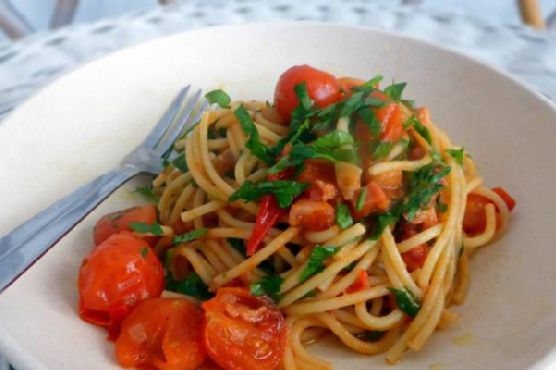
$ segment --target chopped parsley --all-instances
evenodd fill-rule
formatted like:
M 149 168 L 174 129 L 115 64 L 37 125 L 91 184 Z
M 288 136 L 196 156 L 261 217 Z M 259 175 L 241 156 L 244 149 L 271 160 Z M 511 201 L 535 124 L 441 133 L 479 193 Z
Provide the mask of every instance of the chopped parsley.
M 206 228 L 199 228 L 186 233 L 181 235 L 174 236 L 172 240 L 173 244 L 184 244 L 194 240 L 200 237 L 205 235 L 208 231 L 208 229 Z
M 392 288 L 388 288 L 393 295 L 395 299 L 397 305 L 400 309 L 402 311 L 411 317 L 415 317 L 420 309 L 420 305 L 418 301 L 415 297 L 410 290 L 404 287 L 400 289 Z
M 183 173 L 187 173 L 189 171 L 188 166 L 186 160 L 185 153 L 180 153 L 176 158 L 171 161 L 172 165 Z
M 345 229 L 353 224 L 353 220 L 351 214 L 351 213 L 347 205 L 343 204 L 345 203 L 338 202 L 335 213 L 336 223 L 343 229 Z
M 171 291 L 175 292 L 196 298 L 202 300 L 206 300 L 212 298 L 213 294 L 208 290 L 208 286 L 205 284 L 197 273 L 193 272 L 183 280 L 179 281 L 172 278 L 171 274 L 166 275 L 165 289 Z
M 367 196 L 367 188 L 365 187 L 364 186 L 361 190 L 355 205 L 355 210 L 357 211 L 361 211 L 365 203 Z
M 394 83 L 387 87 L 383 90 L 384 94 L 388 96 L 391 99 L 395 101 L 401 101 L 402 99 L 402 95 L 403 91 L 407 85 L 404 81 L 403 83 L 398 83 L 396 84 Z
M 286 208 L 290 206 L 294 199 L 298 196 L 307 188 L 308 184 L 295 181 L 285 180 L 281 180 L 279 181 L 265 181 L 257 183 L 256 184 L 249 181 L 245 181 L 240 188 L 233 193 L 229 198 L 229 201 L 235 201 L 241 199 L 248 201 L 254 201 L 258 200 L 263 196 L 269 194 L 273 194 L 276 198 L 279 208 Z
M 154 190 L 152 186 L 137 186 L 133 192 L 138 194 L 145 198 L 145 199 L 151 203 L 158 203 L 159 199 L 159 198 L 154 192 Z
M 322 247 L 317 245 L 312 251 L 308 259 L 308 263 L 301 273 L 299 277 L 299 281 L 303 282 L 315 274 L 320 272 L 324 270 L 324 263 L 327 259 L 333 255 L 338 252 L 339 248 L 333 247 Z
M 269 164 L 273 163 L 273 156 L 268 147 L 268 146 L 261 142 L 259 136 L 255 123 L 252 120 L 248 112 L 242 104 L 241 106 L 234 111 L 235 116 L 236 116 L 240 123 L 244 133 L 248 138 L 245 144 L 246 148 L 248 149 L 258 158 Z
M 229 238 L 227 239 L 230 244 L 230 246 L 234 249 L 238 251 L 244 256 L 246 255 L 246 250 L 245 245 L 243 239 L 235 238 Z
M 386 332 L 384 331 L 369 330 L 365 330 L 365 331 L 355 334 L 355 337 L 363 341 L 368 342 L 374 342 L 379 340 L 383 337 Z
M 163 230 L 161 226 L 157 223 L 156 222 L 152 224 L 147 224 L 139 222 L 132 222 L 127 225 L 132 229 L 132 230 L 138 233 L 143 234 L 151 234 L 155 236 L 159 236 L 163 235 Z
M 410 177 L 409 192 L 403 205 L 403 212 L 405 212 L 407 220 L 411 222 L 417 211 L 428 206 L 431 200 L 444 186 L 439 182 L 444 176 L 450 173 L 451 169 L 450 167 L 439 163 L 429 163 L 413 173 Z
M 372 156 L 373 160 L 380 160 L 386 158 L 390 153 L 394 145 L 395 144 L 390 141 L 379 141 L 371 144 L 373 148 Z
M 465 153 L 464 148 L 459 148 L 461 149 L 446 149 L 446 151 L 450 156 L 456 160 L 456 162 L 462 166 L 463 166 L 464 159 Z
M 205 95 L 206 99 L 211 104 L 217 103 L 221 108 L 227 108 L 230 106 L 231 100 L 230 96 L 227 93 L 220 89 L 216 89 L 209 92 Z
M 411 116 L 404 124 L 404 129 L 408 129 L 412 127 L 413 127 L 416 132 L 426 140 L 429 145 L 432 145 L 432 139 L 429 131 L 427 127 L 422 124 L 415 116 Z
M 250 285 L 250 291 L 253 296 L 259 296 L 266 295 L 273 299 L 277 304 L 281 297 L 280 290 L 283 279 L 280 275 L 267 275 L 262 278 L 257 282 Z

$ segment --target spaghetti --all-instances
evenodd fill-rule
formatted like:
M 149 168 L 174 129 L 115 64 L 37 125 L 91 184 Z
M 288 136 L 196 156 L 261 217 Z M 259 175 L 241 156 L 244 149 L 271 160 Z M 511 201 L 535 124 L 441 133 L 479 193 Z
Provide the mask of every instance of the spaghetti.
M 366 82 L 352 79 L 339 79 L 339 95 L 331 103 L 314 96 L 314 82 L 308 78 L 290 86 L 294 109 L 285 109 L 279 92 L 288 76 L 286 71 L 278 85 L 275 106 L 259 101 L 237 101 L 229 103 L 222 91 L 213 92 L 212 99 L 222 106 L 205 112 L 197 125 L 174 144 L 174 154 L 166 160 L 166 167 L 153 182 L 161 231 L 154 249 L 167 268 L 167 279 L 175 283 L 195 277 L 208 298 L 224 286 L 250 286 L 251 294 L 271 296 L 284 316 L 288 337 L 281 364 L 284 369 L 332 369 L 332 364 L 311 354 L 306 347 L 329 332 L 347 347 L 365 355 L 384 353 L 388 362 L 397 363 L 408 349 L 420 351 L 436 329 L 448 326 L 458 318 L 451 307 L 464 301 L 470 282 L 469 262 L 475 251 L 500 237 L 508 225 L 513 200 L 501 189 L 491 190 L 483 186 L 472 159 L 432 122 L 425 108 L 414 109 L 412 102 L 402 99 L 403 84 L 394 84 L 382 90 L 378 88 L 379 77 Z M 198 230 L 198 237 L 175 244 L 176 235 L 186 235 Z

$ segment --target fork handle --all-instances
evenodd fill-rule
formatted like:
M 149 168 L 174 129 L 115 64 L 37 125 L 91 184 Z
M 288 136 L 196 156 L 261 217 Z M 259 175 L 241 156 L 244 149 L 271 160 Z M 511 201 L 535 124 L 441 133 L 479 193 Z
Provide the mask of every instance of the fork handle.
M 100 176 L 61 199 L 51 205 L 26 222 L 22 224 L 0 239 L 0 293 L 35 261 L 75 226 L 79 222 L 113 192 L 132 177 L 141 172 L 137 167 L 130 165 L 123 165 L 118 168 Z

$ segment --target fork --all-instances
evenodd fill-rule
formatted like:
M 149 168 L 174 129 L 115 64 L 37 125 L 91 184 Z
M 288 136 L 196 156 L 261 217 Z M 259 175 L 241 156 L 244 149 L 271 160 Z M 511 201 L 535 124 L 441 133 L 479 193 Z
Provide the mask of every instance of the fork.
M 181 133 L 186 132 L 199 120 L 200 116 L 208 107 L 208 103 L 201 96 L 202 92 L 198 89 L 189 100 L 188 96 L 191 86 L 185 86 L 173 101 L 168 109 L 143 142 L 126 156 L 117 168 L 99 176 L 95 179 L 54 203 L 4 236 L 0 238 L 0 293 L 4 290 L 35 261 L 46 252 L 88 214 L 93 210 L 114 191 L 134 176 L 141 173 L 157 174 L 162 170 L 161 157 L 166 152 Z

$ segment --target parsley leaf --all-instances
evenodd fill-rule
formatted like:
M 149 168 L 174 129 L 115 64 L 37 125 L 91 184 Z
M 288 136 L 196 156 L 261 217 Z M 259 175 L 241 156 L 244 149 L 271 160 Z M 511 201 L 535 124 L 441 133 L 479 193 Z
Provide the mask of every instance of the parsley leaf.
M 314 102 L 310 99 L 305 82 L 300 83 L 294 86 L 294 91 L 298 99 L 299 103 L 298 107 L 295 107 L 306 112 L 310 111 L 310 110 Z
M 312 251 L 308 259 L 308 263 L 300 275 L 299 278 L 300 284 L 306 280 L 313 275 L 320 272 L 324 270 L 324 261 L 338 252 L 339 248 L 333 247 L 322 247 L 317 245 Z
M 206 98 L 210 104 L 216 103 L 217 104 L 222 108 L 227 108 L 230 106 L 231 100 L 230 96 L 227 93 L 220 89 L 216 89 L 209 92 L 205 95 Z
M 350 210 L 349 210 L 348 206 L 343 203 L 339 202 L 337 205 L 335 215 L 336 219 L 336 223 L 343 229 L 345 229 L 353 224 L 353 221 Z
M 374 148 L 372 156 L 373 160 L 379 160 L 383 159 L 387 157 L 391 151 L 394 145 L 395 144 L 390 141 L 379 141 L 376 143 L 372 143 L 374 144 Z
M 245 134 L 248 138 L 244 146 L 248 149 L 258 158 L 269 164 L 273 162 L 273 157 L 269 149 L 265 144 L 260 141 L 259 135 L 257 129 L 248 112 L 243 105 L 242 105 L 233 112 L 239 121 Z
M 335 130 L 319 138 L 313 142 L 311 146 L 318 152 L 323 152 L 335 150 L 340 148 L 345 145 L 353 145 L 354 141 L 352 135 L 345 131 Z
M 189 171 L 188 166 L 186 160 L 185 153 L 181 153 L 171 162 L 173 166 L 180 170 L 182 173 L 186 173 Z
M 272 194 L 275 196 L 280 208 L 286 208 L 290 206 L 294 199 L 298 196 L 307 188 L 308 184 L 295 181 L 283 180 L 278 181 L 268 181 L 260 182 L 255 184 L 249 181 L 245 181 L 240 188 L 233 193 L 229 198 L 229 201 L 233 201 L 241 199 L 248 201 L 252 201 L 260 199 L 263 195 Z
M 411 116 L 403 125 L 405 131 L 406 130 L 412 127 L 413 127 L 416 132 L 426 140 L 429 144 L 430 146 L 432 143 L 432 139 L 429 131 L 427 127 L 422 124 L 415 116 Z
M 203 236 L 208 232 L 208 228 L 199 228 L 186 233 L 181 235 L 174 236 L 172 240 L 173 244 L 184 244 Z
M 383 337 L 386 332 L 384 331 L 369 330 L 365 330 L 365 331 L 355 334 L 356 335 L 354 336 L 363 341 L 370 342 L 374 342 L 379 340 Z
M 356 211 L 360 211 L 363 207 L 365 203 L 367 196 L 367 188 L 365 187 L 364 186 L 361 190 L 355 205 L 355 209 Z
M 420 305 L 417 300 L 415 296 L 406 288 L 399 289 L 393 288 L 388 288 L 393 295 L 396 301 L 397 306 L 406 314 L 411 317 L 415 317 L 420 309 Z
M 238 251 L 244 256 L 246 255 L 246 250 L 243 239 L 235 238 L 229 238 L 227 239 L 230 244 L 231 247 Z
M 440 202 L 437 203 L 437 208 L 439 212 L 444 213 L 448 210 L 448 205 L 444 203 Z
M 422 167 L 411 175 L 409 187 L 410 190 L 403 205 L 403 211 L 406 212 L 408 222 L 412 220 L 418 210 L 427 206 L 435 194 L 439 192 L 445 186 L 439 183 L 441 179 L 451 171 L 451 167 L 441 164 L 430 163 Z
M 407 84 L 405 82 L 396 84 L 394 83 L 387 87 L 383 90 L 384 94 L 388 96 L 391 99 L 396 101 L 400 101 L 402 98 L 402 94 Z
M 450 154 L 450 156 L 454 158 L 459 165 L 463 166 L 464 156 L 465 155 L 464 148 L 459 148 L 461 149 L 446 149 L 446 152 Z
M 132 230 L 138 233 L 145 234 L 151 234 L 155 236 L 160 236 L 163 234 L 163 230 L 161 226 L 157 223 L 156 222 L 152 224 L 147 224 L 139 222 L 130 222 L 128 225 Z
M 133 192 L 138 194 L 142 196 L 147 200 L 152 203 L 158 203 L 159 199 L 159 198 L 154 192 L 154 190 L 152 186 L 137 186 Z
M 165 285 L 165 289 L 171 291 L 186 295 L 197 298 L 201 300 L 206 300 L 212 298 L 213 294 L 209 292 L 208 287 L 202 280 L 197 273 L 193 272 L 187 277 L 183 281 L 178 281 L 172 278 L 171 275 L 167 275 Z
M 381 133 L 382 127 L 374 112 L 370 109 L 366 107 L 358 110 L 357 113 L 358 115 L 368 127 L 372 135 L 376 137 Z
M 280 289 L 283 278 L 279 275 L 268 275 L 265 276 L 255 283 L 250 285 L 250 291 L 253 296 L 259 296 L 266 295 L 273 299 L 277 303 L 281 299 Z

